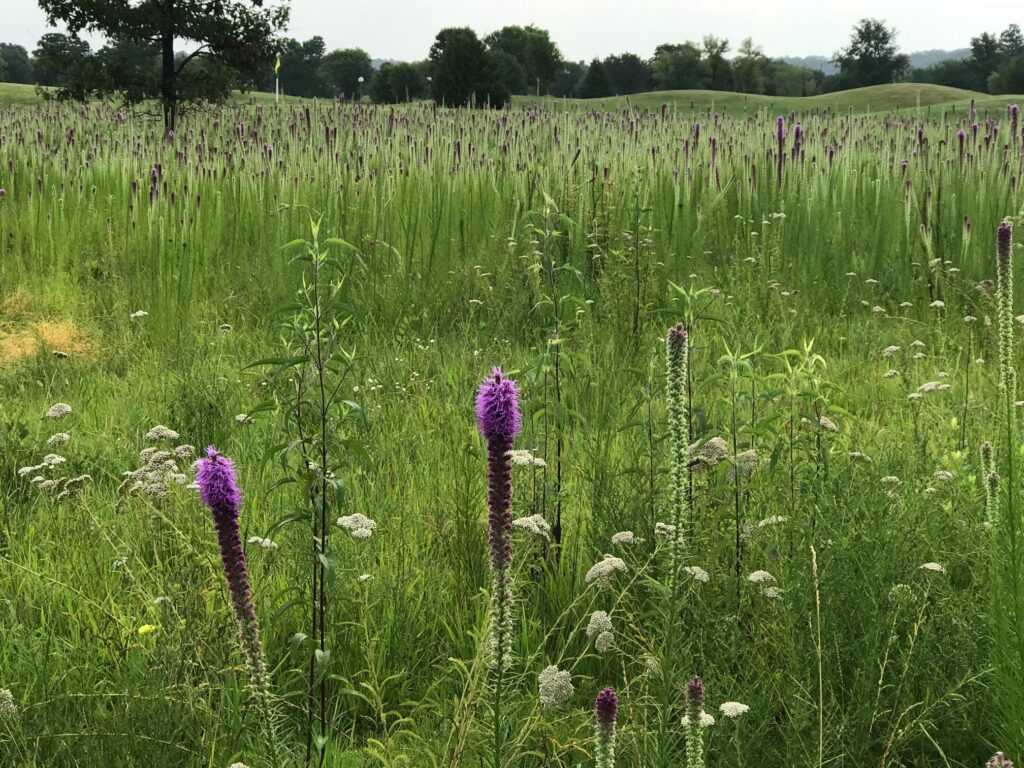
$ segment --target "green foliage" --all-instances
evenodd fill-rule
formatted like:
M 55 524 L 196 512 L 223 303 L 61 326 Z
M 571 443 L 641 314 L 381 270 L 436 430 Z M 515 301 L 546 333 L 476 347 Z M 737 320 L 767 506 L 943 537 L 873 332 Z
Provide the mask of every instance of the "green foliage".
M 33 53 L 35 78 L 37 83 L 44 86 L 64 86 L 67 82 L 68 74 L 83 65 L 84 59 L 90 55 L 90 47 L 88 43 L 72 35 L 57 33 L 48 33 L 43 35 Z
M 517 26 L 506 26 L 486 36 L 484 42 L 490 50 L 507 54 L 498 60 L 514 94 L 544 93 L 549 93 L 562 69 L 563 59 L 558 47 L 550 38 L 548 31 L 530 25 L 525 27 Z M 521 78 L 515 73 L 515 69 L 508 65 L 513 61 L 521 72 Z
M 7 43 L 0 43 L 0 57 L 4 62 L 5 73 L 4 78 L 6 82 L 25 84 L 35 83 L 35 78 L 32 61 L 27 50 L 23 46 Z
M 372 62 L 368 53 L 360 48 L 334 50 L 322 57 L 319 74 L 323 81 L 329 95 L 334 96 L 344 94 L 349 98 L 354 98 L 358 95 L 365 95 L 373 74 Z
M 422 64 L 384 62 L 373 75 L 370 85 L 370 96 L 375 103 L 399 103 L 423 99 L 429 97 L 427 67 Z
M 64 23 L 72 39 L 83 31 L 102 34 L 130 46 L 160 45 L 160 66 L 150 87 L 141 87 L 138 79 L 146 73 L 146 68 L 113 66 L 81 56 L 76 65 L 68 58 L 68 40 L 58 46 L 58 54 L 49 58 L 73 64 L 68 80 L 77 83 L 77 88 L 64 90 L 64 96 L 80 99 L 95 95 L 119 94 L 127 100 L 142 98 L 141 94 L 159 90 L 163 106 L 165 127 L 173 128 L 179 99 L 221 99 L 232 85 L 236 86 L 272 59 L 275 49 L 274 34 L 286 26 L 288 19 L 287 4 L 263 8 L 262 0 L 227 0 L 213 4 L 200 0 L 151 0 L 133 5 L 117 0 L 39 0 L 50 24 Z M 215 60 L 233 75 L 226 88 L 222 78 L 197 78 L 185 93 L 179 92 L 179 79 L 186 68 L 199 58 Z M 175 60 L 175 41 L 183 41 L 194 47 L 182 60 Z
M 835 54 L 834 59 L 840 70 L 838 80 L 842 87 L 849 88 L 884 84 L 894 82 L 899 79 L 909 65 L 909 57 L 900 53 L 895 41 L 896 31 L 885 26 L 884 22 L 874 19 L 864 18 L 854 26 L 849 45 Z
M 803 100 L 711 94 L 635 97 L 635 110 L 609 98 L 611 112 L 518 110 L 499 115 L 420 104 L 369 111 L 328 104 L 230 103 L 185 115 L 178 136 L 205 137 L 201 173 L 144 113 L 100 104 L 20 104 L 0 110 L 0 134 L 27 138 L 0 144 L 5 193 L 0 215 L 0 688 L 9 688 L 21 713 L 15 727 L 0 724 L 0 764 L 38 766 L 258 764 L 259 735 L 248 707 L 209 516 L 185 485 L 161 497 L 117 495 L 123 472 L 136 468 L 150 427 L 163 422 L 200 447 L 209 439 L 237 462 L 245 498 L 241 522 L 248 544 L 245 550 L 287 740 L 303 759 L 310 705 L 328 766 L 480 766 L 490 747 L 484 643 L 487 602 L 484 447 L 473 425 L 472 391 L 491 365 L 502 364 L 523 386 L 524 432 L 518 444 L 544 462 L 515 470 L 513 514 L 560 518 L 560 536 L 544 543 L 516 531 L 514 664 L 503 695 L 508 768 L 588 766 L 593 754 L 592 696 L 607 684 L 619 691 L 618 764 L 673 768 L 685 762 L 680 682 L 699 672 L 707 688 L 707 712 L 732 699 L 751 707 L 739 721 L 721 717 L 705 736 L 709 766 L 981 766 L 1020 717 L 1020 685 L 997 686 L 994 572 L 1011 573 L 984 522 L 978 443 L 993 440 L 1000 463 L 1009 455 L 999 439 L 994 316 L 992 231 L 1021 205 L 1004 162 L 1011 139 L 1003 102 L 979 102 L 1001 130 L 959 164 L 954 130 L 969 125 L 969 100 L 939 108 L 959 91 L 899 85 Z M 728 456 L 694 471 L 689 565 L 704 569 L 707 582 L 687 577 L 674 601 L 663 589 L 667 563 L 654 527 L 671 509 L 663 331 L 680 319 L 690 332 L 692 451 L 724 438 Z M 51 452 L 50 435 L 67 431 L 60 472 L 93 476 L 82 495 L 58 503 L 17 472 Z M 773 176 L 774 117 L 792 106 L 804 129 L 803 157 L 788 154 L 781 183 Z M 569 672 L 577 693 L 558 709 L 540 708 L 536 675 L 552 663 Z M 358 511 L 378 521 L 373 538 L 357 542 L 332 519 Z M 598 609 L 612 620 L 615 646 L 601 653 L 584 629 Z M 626 566 L 602 589 L 584 578 L 606 552 Z M 324 576 L 325 632 L 313 632 L 312 573 Z M 913 119 L 860 115 L 867 107 L 913 109 Z M 56 401 L 73 405 L 61 422 L 43 418 Z M 305 127 L 306 107 L 333 131 Z M 766 569 L 779 593 L 748 577 Z M 638 541 L 613 544 L 610 537 L 628 529 Z
M 433 79 L 431 89 L 435 103 L 445 105 L 501 108 L 508 103 L 511 93 L 498 68 L 501 59 L 492 56 L 473 30 L 467 27 L 442 29 L 436 37 L 429 54 Z

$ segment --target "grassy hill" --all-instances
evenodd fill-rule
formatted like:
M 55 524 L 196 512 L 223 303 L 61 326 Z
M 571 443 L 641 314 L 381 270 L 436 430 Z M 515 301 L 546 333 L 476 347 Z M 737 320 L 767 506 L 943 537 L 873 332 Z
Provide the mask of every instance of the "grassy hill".
M 700 90 L 661 91 L 590 100 L 523 97 L 513 97 L 517 106 L 553 106 L 557 108 L 587 108 L 620 109 L 628 106 L 658 110 L 664 103 L 676 111 L 754 113 L 764 110 L 771 113 L 831 109 L 842 112 L 852 109 L 858 113 L 883 112 L 944 107 L 954 109 L 968 109 L 973 98 L 980 113 L 1000 111 L 1009 103 L 1024 102 L 1024 95 L 994 95 L 932 84 L 901 83 L 855 89 L 808 97 L 784 97 L 755 95 L 732 92 Z M 0 104 L 31 104 L 41 100 L 34 85 L 0 83 Z M 236 94 L 238 102 L 273 103 L 274 94 L 251 92 Z M 295 97 L 282 97 L 282 101 L 297 102 L 303 100 Z
M 844 112 L 852 108 L 857 113 L 878 112 L 932 107 L 940 105 L 969 105 L 972 98 L 979 103 L 998 104 L 1000 108 L 1022 97 L 1010 96 L 994 97 L 978 92 L 931 84 L 901 83 L 867 87 L 808 97 L 787 97 L 755 95 L 722 91 L 690 90 L 651 92 L 611 98 L 583 100 L 575 99 L 560 100 L 528 98 L 517 99 L 519 104 L 556 103 L 569 107 L 604 108 L 609 109 L 630 106 L 655 109 L 665 103 L 676 110 L 695 111 L 723 111 L 733 113 L 754 113 L 759 111 L 780 112 L 831 109 Z

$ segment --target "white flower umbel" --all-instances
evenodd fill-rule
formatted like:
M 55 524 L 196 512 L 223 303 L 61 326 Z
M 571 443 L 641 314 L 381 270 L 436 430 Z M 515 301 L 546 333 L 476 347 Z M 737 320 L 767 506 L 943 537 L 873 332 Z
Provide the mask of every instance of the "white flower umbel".
M 556 665 L 550 665 L 543 670 L 538 677 L 540 702 L 542 707 L 549 708 L 557 707 L 569 700 L 575 692 L 569 671 L 560 670 Z

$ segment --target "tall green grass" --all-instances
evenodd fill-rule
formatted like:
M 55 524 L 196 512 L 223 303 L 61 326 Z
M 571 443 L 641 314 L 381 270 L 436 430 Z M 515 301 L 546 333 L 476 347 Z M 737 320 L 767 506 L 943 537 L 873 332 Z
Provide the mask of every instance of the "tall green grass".
M 729 476 L 730 461 L 693 477 L 692 560 L 710 573 L 708 584 L 687 583 L 674 622 L 674 680 L 701 674 L 711 707 L 731 698 L 749 704 L 749 714 L 708 732 L 709 764 L 773 765 L 979 765 L 997 748 L 1024 760 L 1013 716 L 990 703 L 997 636 L 990 634 L 990 534 L 983 528 L 978 443 L 997 434 L 996 339 L 992 256 L 995 225 L 1020 211 L 1020 145 L 1001 109 L 973 140 L 967 110 L 872 118 L 831 112 L 788 116 L 784 178 L 777 180 L 773 115 L 523 110 L 492 112 L 295 105 L 229 106 L 189 115 L 172 142 L 146 117 L 101 106 L 41 105 L 11 108 L 0 114 L 0 463 L 0 687 L 11 688 L 22 714 L 16 730 L 0 732 L 0 751 L 17 765 L 222 765 L 255 758 L 259 735 L 245 693 L 210 522 L 190 490 L 116 504 L 121 472 L 136 467 L 147 429 L 163 422 L 196 447 L 212 443 L 236 461 L 246 496 L 242 534 L 273 537 L 278 549 L 247 548 L 268 659 L 289 735 L 301 738 L 310 649 L 294 637 L 308 625 L 309 531 L 274 523 L 302 511 L 304 501 L 273 456 L 289 439 L 282 379 L 247 366 L 283 352 L 278 310 L 294 302 L 303 274 L 280 247 L 307 234 L 311 214 L 321 218 L 321 236 L 352 244 L 337 250 L 338 300 L 352 310 L 343 345 L 354 352 L 347 396 L 367 412 L 356 437 L 368 455 L 343 464 L 348 506 L 377 520 L 375 537 L 359 545 L 336 532 L 326 643 L 327 765 L 478 765 L 487 748 L 481 649 L 487 605 L 484 447 L 473 425 L 472 392 L 490 365 L 500 364 L 522 383 L 525 427 L 518 444 L 546 458 L 548 468 L 518 477 L 514 514 L 560 515 L 561 544 L 546 551 L 517 541 L 517 668 L 507 684 L 510 765 L 587 765 L 594 694 L 607 684 L 620 692 L 619 764 L 674 766 L 684 746 L 679 690 L 644 676 L 644 657 L 663 648 L 653 526 L 669 513 L 668 433 L 661 366 L 665 328 L 681 319 L 691 328 L 691 414 L 694 441 L 721 435 L 737 453 L 755 448 L 760 462 L 750 476 Z M 94 482 L 75 500 L 57 505 L 16 473 L 41 459 L 52 432 L 68 431 L 67 473 L 91 473 Z M 623 529 L 646 541 L 627 555 L 628 577 L 599 594 L 583 578 Z M 66 320 L 89 342 L 62 360 L 43 342 L 37 354 L 14 357 L 9 347 Z M 536 674 L 553 663 L 572 670 L 577 696 L 555 713 L 537 707 Z M 608 609 L 617 627 L 618 651 L 597 655 L 582 636 L 588 615 Z M 756 568 L 772 572 L 782 595 L 772 601 L 745 577 Z M 74 408 L 60 423 L 42 416 L 58 400 Z M 804 128 L 803 154 L 791 156 L 793 120 Z M 678 726 L 671 744 L 658 739 L 660 721 Z M 958 158 L 956 130 L 964 128 L 970 157 Z M 952 386 L 909 400 L 930 380 Z M 943 575 L 918 569 L 938 561 Z

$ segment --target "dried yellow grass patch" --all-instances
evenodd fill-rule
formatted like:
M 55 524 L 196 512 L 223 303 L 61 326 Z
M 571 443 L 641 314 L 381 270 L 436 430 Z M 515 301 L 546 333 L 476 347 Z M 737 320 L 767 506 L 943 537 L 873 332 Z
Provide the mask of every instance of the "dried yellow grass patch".
M 13 363 L 25 358 L 34 356 L 39 353 L 63 352 L 75 358 L 91 358 L 96 348 L 89 335 L 70 320 L 33 322 L 27 327 L 11 329 L 0 329 L 0 363 Z

